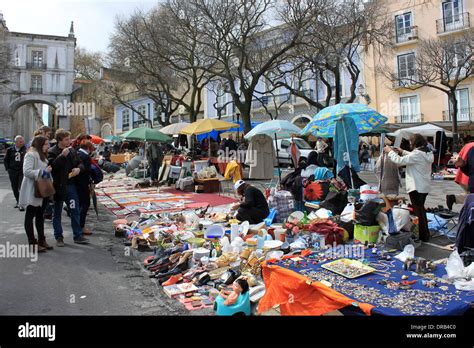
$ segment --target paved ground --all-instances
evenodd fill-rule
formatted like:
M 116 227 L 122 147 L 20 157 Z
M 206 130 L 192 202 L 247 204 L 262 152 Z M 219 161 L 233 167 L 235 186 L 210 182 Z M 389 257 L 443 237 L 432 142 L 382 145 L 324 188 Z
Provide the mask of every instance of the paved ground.
M 136 315 L 167 315 L 188 314 L 181 305 L 165 296 L 152 279 L 148 279 L 134 254 L 127 256 L 121 240 L 114 237 L 111 225 L 113 218 L 105 211 L 100 211 L 100 221 L 93 214 L 88 218 L 94 234 L 90 238 L 92 244 L 85 246 L 72 243 L 72 234 L 67 216 L 63 215 L 66 247 L 55 249 L 39 256 L 37 262 L 32 262 L 30 258 L 0 258 L 0 315 Z M 1 165 L 0 174 L 0 243 L 3 246 L 25 244 L 27 240 L 23 225 L 24 214 L 13 208 L 14 200 L 6 173 Z M 51 222 L 45 222 L 47 240 L 50 244 L 55 245 Z
M 0 274 L 2 274 L 0 285 L 0 315 L 7 315 L 128 315 L 193 315 L 211 313 L 201 311 L 187 312 L 179 302 L 167 298 L 153 279 L 148 279 L 139 262 L 150 253 L 133 253 L 129 256 L 120 239 L 114 237 L 111 226 L 112 216 L 101 208 L 99 220 L 94 214 L 90 214 L 89 219 L 94 235 L 90 237 L 91 244 L 87 246 L 73 244 L 69 220 L 63 215 L 66 246 L 40 255 L 36 262 L 23 258 L 0 258 Z M 2 166 L 0 172 L 0 245 L 12 244 L 16 245 L 27 243 L 23 225 L 24 214 L 13 208 L 14 201 L 7 176 Z M 436 206 L 444 203 L 444 196 L 449 193 L 457 193 L 462 191 L 452 182 L 433 182 L 433 190 L 428 199 L 427 206 Z M 432 245 L 423 245 L 417 249 L 417 255 L 437 259 L 447 257 L 450 252 L 435 245 L 444 245 L 449 243 L 442 237 L 434 241 Z M 51 222 L 46 222 L 46 234 L 50 244 L 54 244 Z M 376 177 L 369 172 L 361 175 L 367 182 L 376 183 Z

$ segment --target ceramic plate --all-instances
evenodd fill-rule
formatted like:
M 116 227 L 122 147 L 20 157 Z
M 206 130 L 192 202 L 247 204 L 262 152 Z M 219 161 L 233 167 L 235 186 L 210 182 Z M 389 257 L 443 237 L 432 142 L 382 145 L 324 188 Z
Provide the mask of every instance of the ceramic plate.
M 264 248 L 269 249 L 276 249 L 280 248 L 283 243 L 282 241 L 276 240 L 269 240 L 264 242 Z

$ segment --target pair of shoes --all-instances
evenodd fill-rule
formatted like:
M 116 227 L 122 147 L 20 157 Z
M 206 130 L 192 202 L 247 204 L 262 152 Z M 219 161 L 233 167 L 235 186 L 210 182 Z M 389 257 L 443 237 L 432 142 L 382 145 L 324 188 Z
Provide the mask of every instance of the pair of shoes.
M 56 243 L 57 247 L 64 247 L 65 245 L 63 238 L 64 237 L 60 237 L 58 238 Z
M 74 238 L 74 243 L 79 244 L 89 244 L 89 240 L 85 238 L 82 236 L 80 237 Z
M 452 208 L 455 203 L 456 203 L 456 199 L 455 195 L 446 195 L 446 204 L 450 212 L 451 210 L 452 212 Z
M 33 252 L 35 245 L 37 248 L 37 252 L 40 253 L 46 252 L 48 250 L 45 247 L 40 245 L 36 239 L 31 241 L 30 240 L 29 245 L 33 248 Z
M 53 250 L 54 248 L 47 243 L 46 240 L 42 240 L 38 242 L 38 246 L 40 246 L 46 249 L 47 250 Z
M 92 235 L 92 233 L 89 228 L 85 227 L 83 229 L 83 235 Z

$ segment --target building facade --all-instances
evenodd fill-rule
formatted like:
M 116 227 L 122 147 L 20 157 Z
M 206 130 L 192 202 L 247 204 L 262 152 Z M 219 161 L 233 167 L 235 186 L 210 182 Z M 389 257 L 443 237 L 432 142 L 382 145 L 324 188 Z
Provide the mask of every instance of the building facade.
M 2 89 L 0 97 L 0 136 L 11 137 L 18 133 L 22 133 L 27 137 L 31 136 L 29 129 L 20 129 L 19 125 L 29 123 L 18 119 L 22 117 L 22 107 L 26 105 L 39 104 L 45 104 L 56 110 L 57 105 L 65 102 L 70 102 L 70 97 L 72 92 L 74 76 L 74 53 L 76 41 L 72 22 L 68 36 L 42 35 L 9 31 L 2 15 L 0 21 L 5 34 L 5 39 L 9 48 L 11 64 L 9 78 L 10 82 Z M 52 116 L 49 120 L 49 127 L 70 129 L 70 120 L 67 115 L 51 112 Z
M 415 70 L 415 58 L 418 53 L 420 40 L 431 39 L 450 40 L 474 28 L 474 0 L 402 0 L 398 1 L 380 0 L 380 6 L 386 6 L 393 21 L 393 37 L 392 48 L 385 51 L 383 56 L 371 47 L 363 55 L 363 67 L 366 92 L 372 101 L 371 106 L 381 113 L 389 117 L 389 122 L 401 125 L 428 122 L 435 122 L 448 128 L 450 127 L 452 114 L 447 94 L 434 88 L 424 87 L 417 89 L 408 89 L 403 81 L 411 78 Z M 457 92 L 458 106 L 458 124 L 474 120 L 474 77 L 470 77 L 459 85 Z M 397 77 L 396 81 L 377 70 L 385 62 Z

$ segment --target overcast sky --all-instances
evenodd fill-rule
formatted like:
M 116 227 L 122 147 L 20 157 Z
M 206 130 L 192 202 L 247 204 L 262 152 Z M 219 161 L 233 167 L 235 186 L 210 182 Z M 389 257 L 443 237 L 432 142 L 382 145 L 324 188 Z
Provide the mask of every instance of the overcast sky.
M 131 13 L 137 8 L 146 10 L 156 5 L 159 0 L 1 0 L 0 5 L 0 11 L 4 16 L 9 31 L 65 36 L 69 35 L 70 21 L 74 21 L 74 27 L 78 45 L 92 51 L 101 51 L 106 52 L 110 36 L 114 28 L 114 22 L 117 15 L 127 15 Z

